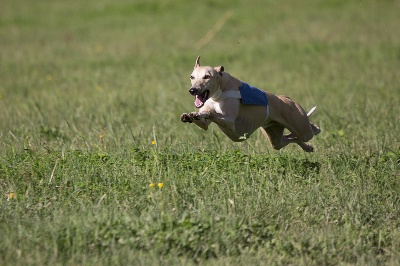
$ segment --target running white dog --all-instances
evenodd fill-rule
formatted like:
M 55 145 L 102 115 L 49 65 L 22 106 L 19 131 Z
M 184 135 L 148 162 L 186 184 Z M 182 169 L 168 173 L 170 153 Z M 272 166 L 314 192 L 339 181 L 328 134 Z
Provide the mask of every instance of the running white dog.
M 191 81 L 191 86 L 189 93 L 195 97 L 195 106 L 200 110 L 197 112 L 183 113 L 180 118 L 182 122 L 189 123 L 194 123 L 202 129 L 207 130 L 210 123 L 215 122 L 223 132 L 233 141 L 238 142 L 246 140 L 257 128 L 261 128 L 262 132 L 269 140 L 273 148 L 278 150 L 284 147 L 290 143 L 297 143 L 305 152 L 313 152 L 313 147 L 305 143 L 312 139 L 314 135 L 320 134 L 321 130 L 309 121 L 309 117 L 316 107 L 313 107 L 308 115 L 301 106 L 286 96 L 277 96 L 271 93 L 260 90 L 245 83 L 225 72 L 223 66 L 216 67 L 204 66 L 200 66 L 200 57 L 197 57 L 194 69 L 190 77 Z M 286 127 L 291 133 L 287 135 L 283 134 Z

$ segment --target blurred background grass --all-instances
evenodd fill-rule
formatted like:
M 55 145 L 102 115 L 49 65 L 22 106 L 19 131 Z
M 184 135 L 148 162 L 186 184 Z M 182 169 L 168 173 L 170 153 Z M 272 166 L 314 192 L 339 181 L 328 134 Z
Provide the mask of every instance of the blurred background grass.
M 204 65 L 225 65 L 226 71 L 251 84 L 278 94 L 286 94 L 298 101 L 307 109 L 315 105 L 320 106 L 314 119 L 328 132 L 342 131 L 353 140 L 367 139 L 370 144 L 377 143 L 376 138 L 394 139 L 399 131 L 396 121 L 399 113 L 397 98 L 399 91 L 399 59 L 400 55 L 397 12 L 399 8 L 398 1 L 329 1 L 290 1 L 283 4 L 279 1 L 221 2 L 183 3 L 179 1 L 83 1 L 70 3 L 42 1 L 28 2 L 3 1 L 0 24 L 1 48 L 0 99 L 3 111 L 0 115 L 2 138 L 2 144 L 15 141 L 10 132 L 19 140 L 30 135 L 39 140 L 38 132 L 44 131 L 62 139 L 60 145 L 81 145 L 77 136 L 94 139 L 102 129 L 117 135 L 120 143 L 130 144 L 132 139 L 115 131 L 126 132 L 120 128 L 127 124 L 135 135 L 151 135 L 153 125 L 160 129 L 158 140 L 196 138 L 203 133 L 196 128 L 179 124 L 179 114 L 193 109 L 192 98 L 187 92 L 189 84 L 187 79 L 197 55 L 201 55 Z M 233 12 L 216 36 L 200 50 L 196 50 L 196 45 L 226 12 Z

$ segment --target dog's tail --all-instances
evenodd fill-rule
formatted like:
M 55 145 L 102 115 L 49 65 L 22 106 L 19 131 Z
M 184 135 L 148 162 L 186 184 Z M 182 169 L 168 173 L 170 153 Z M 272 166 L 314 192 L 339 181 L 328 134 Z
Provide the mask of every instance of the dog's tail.
M 317 106 L 314 106 L 307 114 L 308 117 L 316 110 Z

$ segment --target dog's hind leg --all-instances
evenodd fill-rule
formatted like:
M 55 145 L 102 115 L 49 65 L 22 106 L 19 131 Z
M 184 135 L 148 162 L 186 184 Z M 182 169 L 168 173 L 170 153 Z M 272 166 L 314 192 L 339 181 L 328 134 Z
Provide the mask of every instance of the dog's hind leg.
M 303 142 L 298 140 L 297 137 L 293 137 L 293 135 L 291 134 L 287 135 L 282 136 L 284 137 L 284 143 L 285 141 L 289 143 L 295 143 L 299 145 L 305 152 L 313 152 L 314 150 L 315 149 L 311 146 Z
M 313 135 L 318 135 L 321 131 L 319 127 L 310 122 L 311 130 L 312 128 Z M 307 117 L 311 117 L 309 116 L 316 110 L 316 106 L 314 107 L 307 113 Z
M 317 126 L 310 122 L 310 127 L 311 125 L 312 132 L 314 136 L 319 134 L 321 131 L 321 129 Z M 296 137 L 293 133 L 289 133 L 291 134 L 284 135 L 285 137 L 290 138 L 294 138 Z
M 314 135 L 318 135 L 321 131 L 321 129 L 317 126 L 310 122 L 311 127 Z
M 287 135 L 283 135 L 284 130 L 284 126 L 279 124 L 275 124 L 266 128 L 261 128 L 262 131 L 267 140 L 268 138 L 273 149 L 279 150 L 291 143 L 295 143 L 299 145 L 304 151 L 308 152 L 312 152 L 314 151 L 313 147 L 299 140 L 291 134 Z
M 284 133 L 284 126 L 283 126 L 279 124 L 275 124 L 265 128 L 261 128 L 261 130 L 264 135 L 269 141 L 273 149 L 279 150 L 289 144 L 289 142 L 285 141 L 284 140 L 283 131 Z

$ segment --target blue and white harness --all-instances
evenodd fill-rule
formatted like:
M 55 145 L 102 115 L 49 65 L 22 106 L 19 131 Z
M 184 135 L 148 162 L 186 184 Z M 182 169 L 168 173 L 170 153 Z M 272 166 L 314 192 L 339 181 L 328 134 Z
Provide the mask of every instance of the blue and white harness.
M 268 98 L 265 92 L 244 82 L 243 81 L 240 87 L 239 86 L 239 91 L 227 91 L 223 92 L 219 89 L 216 94 L 216 95 L 211 98 L 215 101 L 216 101 L 228 98 L 234 98 L 241 99 L 243 104 L 249 105 L 253 105 L 264 106 L 267 108 L 267 113 L 266 120 L 269 116 L 269 109 Z

